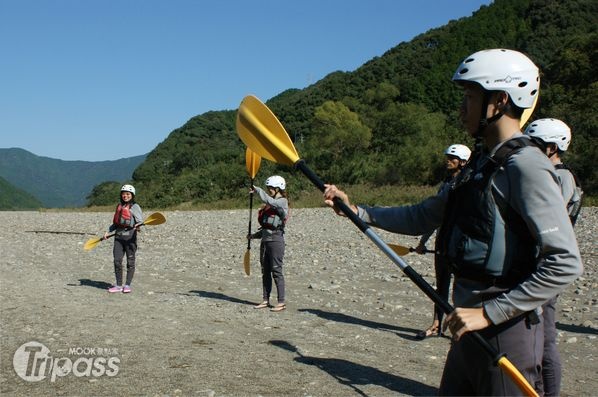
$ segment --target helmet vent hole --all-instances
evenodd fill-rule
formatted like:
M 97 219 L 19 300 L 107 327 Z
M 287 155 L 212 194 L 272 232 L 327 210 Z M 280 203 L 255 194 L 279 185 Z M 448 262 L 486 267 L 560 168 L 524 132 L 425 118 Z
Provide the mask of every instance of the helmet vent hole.
M 522 88 L 526 86 L 527 86 L 528 83 L 526 82 L 522 82 L 517 85 L 521 88 Z
M 469 63 L 475 60 L 473 59 L 475 58 L 470 58 L 466 60 L 465 59 L 464 63 Z
M 462 75 L 467 73 L 469 70 L 466 68 L 464 68 L 460 70 L 459 73 L 460 74 Z
M 537 90 L 533 90 L 531 93 L 532 96 L 535 96 L 537 94 Z

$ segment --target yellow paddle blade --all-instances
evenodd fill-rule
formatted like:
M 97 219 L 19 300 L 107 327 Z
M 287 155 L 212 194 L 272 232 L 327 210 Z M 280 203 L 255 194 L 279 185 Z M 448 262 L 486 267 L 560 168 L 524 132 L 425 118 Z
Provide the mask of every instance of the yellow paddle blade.
M 250 274 L 250 250 L 247 250 L 244 256 L 244 268 L 245 274 L 249 276 Z
M 254 152 L 260 156 L 274 162 L 287 165 L 293 165 L 300 159 L 293 144 L 284 128 L 280 122 L 267 106 L 254 96 L 245 96 L 238 109 L 236 124 L 237 133 L 243 142 Z
M 410 253 L 411 252 L 409 247 L 407 247 L 399 245 L 391 244 L 387 244 L 397 255 L 402 256 L 403 256 Z
M 94 238 L 92 238 L 86 241 L 84 245 L 84 250 L 90 250 L 96 247 L 102 240 L 102 238 L 98 237 Z
M 527 122 L 530 118 L 534 111 L 538 101 L 539 95 L 540 94 L 537 94 L 533 104 L 530 108 L 524 110 L 521 117 L 520 122 L 520 129 L 523 129 L 523 127 Z
M 162 224 L 166 222 L 166 219 L 164 215 L 159 212 L 155 212 L 148 216 L 144 222 L 142 223 L 145 225 L 157 225 Z
M 254 152 L 247 146 L 246 153 L 246 168 L 249 175 L 252 180 L 255 178 L 259 169 L 261 162 L 261 158 L 258 154 Z
M 516 384 L 525 395 L 531 397 L 538 397 L 538 395 L 534 388 L 529 384 L 525 378 L 509 360 L 504 356 L 499 359 L 498 364 L 501 369 L 505 371 Z

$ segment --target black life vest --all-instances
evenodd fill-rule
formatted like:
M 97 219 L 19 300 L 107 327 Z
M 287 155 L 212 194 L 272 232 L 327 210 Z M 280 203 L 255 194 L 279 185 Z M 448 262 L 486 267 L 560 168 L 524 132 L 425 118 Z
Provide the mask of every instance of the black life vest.
M 113 223 L 118 227 L 132 228 L 135 224 L 135 220 L 130 210 L 132 203 L 128 203 L 124 204 L 121 203 L 117 205 L 116 210 L 113 217 Z
M 457 177 L 454 188 L 450 191 L 442 224 L 438 234 L 440 254 L 447 258 L 456 276 L 504 287 L 512 287 L 526 278 L 536 269 L 537 245 L 521 216 L 499 195 L 495 193 L 492 184 L 497 173 L 509 157 L 527 146 L 536 146 L 531 140 L 522 137 L 509 140 L 479 169 L 473 168 L 484 154 L 475 152 L 473 158 Z
M 578 217 L 581 210 L 584 191 L 583 193 L 579 179 L 576 175 L 566 164 L 560 163 L 554 166 L 557 169 L 565 169 L 569 171 L 572 175 L 574 179 L 575 183 L 575 193 L 570 201 L 566 203 L 569 216 L 571 222 L 574 227 Z
M 273 230 L 283 230 L 287 220 L 284 216 L 283 210 L 270 205 L 266 205 L 258 211 L 258 221 L 262 228 Z

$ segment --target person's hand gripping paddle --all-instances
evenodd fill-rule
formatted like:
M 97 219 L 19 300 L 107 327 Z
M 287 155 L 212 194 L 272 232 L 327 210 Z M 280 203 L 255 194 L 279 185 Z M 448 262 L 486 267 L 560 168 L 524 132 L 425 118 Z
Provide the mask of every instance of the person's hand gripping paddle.
M 277 163 L 293 166 L 300 171 L 321 191 L 325 191 L 325 185 L 321 180 L 306 164 L 299 156 L 293 144 L 284 128 L 280 122 L 267 106 L 254 96 L 248 96 L 243 99 L 238 110 L 236 124 L 237 132 L 242 141 L 253 151 L 262 157 Z M 392 249 L 340 199 L 336 198 L 333 203 L 342 212 L 380 249 L 430 298 L 447 314 L 453 312 L 454 308 L 447 302 L 414 270 Z M 505 355 L 500 353 L 476 332 L 469 332 L 463 337 L 470 337 L 482 347 L 484 351 L 492 357 L 497 365 L 515 382 L 526 396 L 538 396 L 534 389 L 508 359 Z
M 137 226 L 152 225 L 157 225 L 165 223 L 166 219 L 163 214 L 159 212 L 155 212 L 148 216 L 145 221 Z M 102 237 L 98 237 L 92 238 L 86 241 L 84 248 L 86 251 L 94 248 L 102 241 L 115 236 L 116 232 L 109 234 L 106 238 Z
M 250 237 L 252 229 L 252 214 L 253 192 L 253 186 L 255 177 L 259 169 L 261 161 L 261 157 L 257 154 L 248 148 L 246 150 L 246 167 L 250 178 L 251 190 L 249 194 L 249 216 L 248 235 L 248 239 L 247 250 L 244 257 L 244 270 L 246 275 L 250 275 L 250 259 L 251 239 Z

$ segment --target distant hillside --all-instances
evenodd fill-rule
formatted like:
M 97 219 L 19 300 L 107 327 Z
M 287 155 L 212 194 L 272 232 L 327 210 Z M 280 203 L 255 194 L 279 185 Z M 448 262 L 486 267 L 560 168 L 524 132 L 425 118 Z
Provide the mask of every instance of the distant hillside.
M 16 148 L 0 149 L 0 177 L 4 178 L 11 184 L 34 196 L 46 207 L 79 207 L 85 205 L 87 197 L 95 185 L 108 181 L 117 181 L 122 182 L 129 181 L 136 167 L 145 160 L 145 155 L 111 161 L 90 162 L 86 161 L 67 161 L 38 156 L 25 150 Z
M 12 185 L 2 177 L 0 177 L 0 210 L 18 210 L 35 209 L 43 207 L 42 203 L 30 194 Z
M 486 48 L 514 48 L 529 55 L 541 69 L 541 87 L 538 105 L 532 119 L 547 117 L 560 118 L 571 126 L 574 138 L 565 158 L 580 177 L 587 193 L 598 194 L 598 145 L 594 144 L 598 123 L 598 32 L 598 2 L 594 0 L 495 0 L 490 6 L 483 6 L 470 17 L 455 20 L 400 44 L 351 72 L 336 71 L 305 89 L 289 89 L 266 102 L 281 121 L 294 141 L 299 153 L 324 180 L 340 184 L 405 185 L 422 185 L 438 183 L 443 173 L 442 150 L 451 143 L 471 143 L 457 120 L 462 92 L 450 81 L 456 67 L 465 56 Z M 163 206 L 192 201 L 206 203 L 246 195 L 247 175 L 244 160 L 244 147 L 235 133 L 235 110 L 213 111 L 194 117 L 173 132 L 147 156 L 146 161 L 137 168 L 133 176 L 134 183 L 145 192 L 142 199 L 145 205 Z M 314 190 L 307 179 L 296 175 L 290 168 L 263 161 L 256 183 L 274 171 L 288 178 L 292 194 L 304 189 Z

